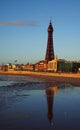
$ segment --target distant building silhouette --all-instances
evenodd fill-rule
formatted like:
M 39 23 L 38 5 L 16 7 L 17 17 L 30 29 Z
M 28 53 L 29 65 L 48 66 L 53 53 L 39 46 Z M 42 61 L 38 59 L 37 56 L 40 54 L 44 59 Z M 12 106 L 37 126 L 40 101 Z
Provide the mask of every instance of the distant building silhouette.
M 47 46 L 45 59 L 47 62 L 53 60 L 54 59 L 54 55 L 53 42 L 53 29 L 51 21 L 50 22 L 48 28 L 48 37 Z

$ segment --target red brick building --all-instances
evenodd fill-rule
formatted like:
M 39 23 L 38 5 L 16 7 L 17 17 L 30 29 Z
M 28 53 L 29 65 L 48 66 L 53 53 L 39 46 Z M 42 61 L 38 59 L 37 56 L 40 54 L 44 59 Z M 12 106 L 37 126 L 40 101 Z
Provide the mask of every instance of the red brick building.
M 35 71 L 46 71 L 48 69 L 48 65 L 46 61 L 44 60 L 40 61 L 35 64 Z

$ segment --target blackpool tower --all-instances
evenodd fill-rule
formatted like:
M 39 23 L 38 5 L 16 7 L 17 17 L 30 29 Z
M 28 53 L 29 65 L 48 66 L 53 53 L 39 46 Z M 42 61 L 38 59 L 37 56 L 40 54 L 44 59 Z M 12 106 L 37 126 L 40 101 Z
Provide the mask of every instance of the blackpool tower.
M 53 42 L 53 29 L 51 21 L 50 22 L 48 28 L 48 35 L 47 46 L 45 59 L 47 62 L 53 60 L 54 59 L 54 55 Z

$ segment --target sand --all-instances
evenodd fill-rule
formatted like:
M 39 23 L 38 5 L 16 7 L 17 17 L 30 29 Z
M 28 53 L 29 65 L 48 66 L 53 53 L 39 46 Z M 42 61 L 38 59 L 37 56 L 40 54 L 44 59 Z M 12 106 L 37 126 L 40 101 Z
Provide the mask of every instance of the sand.
M 45 80 L 47 82 L 53 82 L 54 84 L 63 83 L 68 83 L 73 85 L 80 86 L 80 74 L 65 73 L 56 73 L 42 72 L 38 72 L 24 71 L 9 71 L 3 72 L 5 71 L 0 71 L 0 74 L 17 75 L 22 75 L 29 76 L 41 79 L 41 80 Z

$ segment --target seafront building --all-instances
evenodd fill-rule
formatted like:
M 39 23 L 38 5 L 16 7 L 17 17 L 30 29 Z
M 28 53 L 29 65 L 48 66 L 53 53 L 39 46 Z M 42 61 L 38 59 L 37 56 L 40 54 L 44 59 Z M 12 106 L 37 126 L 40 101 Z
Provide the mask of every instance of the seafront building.
M 58 73 L 59 72 L 69 72 L 78 73 L 76 72 L 80 73 L 80 61 L 68 61 L 64 59 L 58 59 L 57 66 Z

